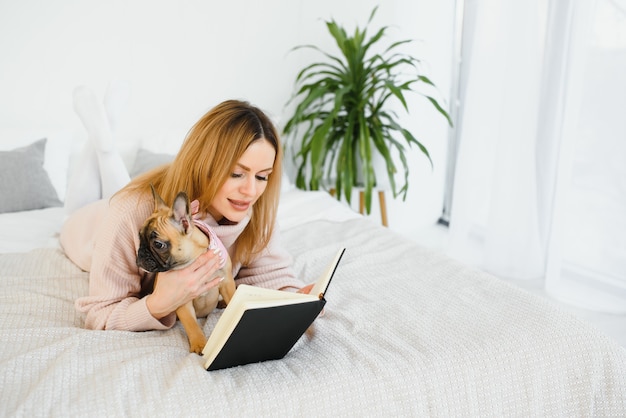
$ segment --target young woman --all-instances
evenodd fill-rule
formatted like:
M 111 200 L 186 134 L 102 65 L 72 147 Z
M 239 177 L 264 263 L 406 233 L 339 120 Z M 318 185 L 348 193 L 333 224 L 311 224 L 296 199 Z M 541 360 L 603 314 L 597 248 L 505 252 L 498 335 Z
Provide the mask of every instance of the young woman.
M 134 179 L 109 199 L 102 199 L 73 211 L 64 224 L 60 238 L 61 244 L 68 257 L 83 269 L 90 272 L 89 295 L 76 300 L 77 310 L 86 313 L 85 327 L 93 329 L 152 330 L 172 328 L 176 320 L 175 309 L 219 284 L 219 279 L 208 280 L 219 267 L 219 256 L 209 250 L 186 269 L 160 273 L 157 285 L 153 288 L 154 276 L 139 269 L 136 264 L 140 227 L 153 210 L 151 183 L 167 203 L 171 203 L 179 191 L 185 191 L 194 202 L 195 215 L 211 225 L 231 256 L 236 282 L 278 289 L 309 291 L 295 275 L 291 267 L 291 256 L 280 246 L 276 218 L 280 189 L 282 153 L 278 135 L 269 118 L 257 108 L 245 102 L 232 100 L 222 103 L 210 110 L 193 126 L 172 163 L 155 169 Z M 78 91 L 75 95 L 77 112 L 85 124 L 90 137 L 101 138 L 93 141 L 99 163 L 110 157 L 111 147 L 101 146 L 102 139 L 110 138 L 103 110 L 94 111 L 97 105 L 93 95 Z

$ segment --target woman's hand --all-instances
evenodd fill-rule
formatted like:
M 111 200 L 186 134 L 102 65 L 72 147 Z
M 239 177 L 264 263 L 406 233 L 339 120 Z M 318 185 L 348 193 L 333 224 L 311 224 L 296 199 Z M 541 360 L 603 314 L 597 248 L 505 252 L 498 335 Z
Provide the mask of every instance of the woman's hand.
M 220 256 L 212 251 L 208 251 L 199 257 L 190 265 L 182 269 L 159 273 L 153 292 L 147 298 L 146 303 L 149 311 L 156 319 L 160 319 L 175 311 L 176 309 L 206 292 L 212 288 L 218 285 L 223 278 L 219 277 L 214 279 L 210 279 L 213 274 L 220 268 Z
M 312 289 L 314 286 L 314 284 L 309 284 L 298 290 L 297 293 L 300 293 L 309 294 Z

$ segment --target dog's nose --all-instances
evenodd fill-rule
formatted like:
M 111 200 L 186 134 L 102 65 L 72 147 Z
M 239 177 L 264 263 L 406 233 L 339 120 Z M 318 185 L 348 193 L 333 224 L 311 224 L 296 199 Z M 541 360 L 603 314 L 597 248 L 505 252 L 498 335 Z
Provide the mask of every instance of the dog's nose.
M 150 252 L 145 249 L 140 247 L 138 251 L 137 259 L 136 260 L 137 266 L 149 272 L 158 272 L 159 268 L 158 264 Z

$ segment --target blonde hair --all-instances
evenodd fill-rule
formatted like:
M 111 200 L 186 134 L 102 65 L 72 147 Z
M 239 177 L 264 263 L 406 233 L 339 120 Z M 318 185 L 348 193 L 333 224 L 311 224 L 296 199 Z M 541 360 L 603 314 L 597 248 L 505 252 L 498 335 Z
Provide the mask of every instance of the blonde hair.
M 280 191 L 280 183 L 282 175 L 282 149 L 276 129 L 268 117 L 259 109 L 245 101 L 229 100 L 216 106 L 206 113 L 191 129 L 172 163 L 154 169 L 136 178 L 119 193 L 132 192 L 150 193 L 151 183 L 167 204 L 171 204 L 180 191 L 185 191 L 192 200 L 197 199 L 200 204 L 199 211 L 205 213 L 216 195 L 231 173 L 234 166 L 253 142 L 265 139 L 272 145 L 276 153 L 272 173 L 269 177 L 266 189 L 253 206 L 250 221 L 238 239 L 232 263 L 240 262 L 244 265 L 248 264 L 252 258 L 266 247 L 273 233 Z

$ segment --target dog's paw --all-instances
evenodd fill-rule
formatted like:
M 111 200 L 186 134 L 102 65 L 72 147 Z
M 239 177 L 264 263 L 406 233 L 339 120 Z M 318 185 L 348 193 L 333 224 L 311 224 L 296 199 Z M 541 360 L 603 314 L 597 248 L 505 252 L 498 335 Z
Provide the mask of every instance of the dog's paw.
M 204 339 L 197 339 L 193 341 L 190 341 L 190 352 L 195 353 L 201 355 L 203 349 L 206 344 L 206 340 Z

